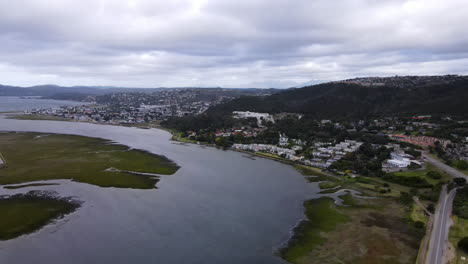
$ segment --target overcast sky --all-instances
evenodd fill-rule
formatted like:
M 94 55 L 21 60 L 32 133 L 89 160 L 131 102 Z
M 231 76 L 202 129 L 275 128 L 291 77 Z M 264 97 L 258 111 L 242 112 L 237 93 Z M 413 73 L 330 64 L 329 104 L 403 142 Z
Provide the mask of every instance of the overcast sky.
M 289 87 L 310 81 L 333 80 L 364 76 L 451 74 L 468 74 L 468 0 L 339 0 L 119 0 L 6 0 L 0 2 L 0 83 L 25 86 L 49 83 L 64 85 L 105 85 L 135 87 L 221 86 L 226 87 Z

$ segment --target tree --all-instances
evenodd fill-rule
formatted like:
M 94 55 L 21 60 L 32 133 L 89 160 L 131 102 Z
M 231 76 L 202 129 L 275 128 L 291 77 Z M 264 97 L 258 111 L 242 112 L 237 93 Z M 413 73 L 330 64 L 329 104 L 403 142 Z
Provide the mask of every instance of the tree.
M 457 168 L 461 170 L 465 170 L 468 169 L 468 162 L 464 160 L 459 160 L 457 163 Z
M 428 171 L 426 175 L 431 178 L 434 179 L 440 179 L 442 176 L 439 172 L 435 171 Z
M 465 237 L 463 238 L 459 241 L 457 245 L 458 245 L 458 247 L 466 253 L 468 253 L 468 237 Z
M 441 145 L 439 141 L 437 141 L 434 143 L 435 147 L 435 151 L 439 157 L 443 157 L 445 154 L 445 152 L 442 145 Z
M 461 186 L 465 184 L 466 183 L 466 179 L 464 178 L 459 177 L 457 178 L 456 178 L 453 180 L 456 184 Z
M 427 206 L 427 210 L 432 213 L 436 212 L 435 211 L 435 208 L 434 204 L 430 203 L 432 204 L 430 204 Z
M 422 166 L 414 162 L 411 162 L 409 166 L 408 165 L 408 169 L 412 170 L 413 169 L 417 169 L 422 167 Z
M 229 146 L 229 142 L 227 142 L 227 140 L 223 137 L 216 137 L 215 142 L 216 145 L 219 146 L 223 147 L 227 147 Z
M 414 157 L 418 158 L 421 157 L 421 152 L 414 149 L 414 148 L 410 148 L 407 150 L 405 150 L 406 153 L 413 156 Z
M 365 143 L 359 147 L 359 152 L 363 154 L 369 158 L 373 158 L 375 155 L 374 151 L 371 144 L 367 143 Z
M 423 229 L 425 226 L 425 224 L 421 221 L 416 221 L 414 224 L 415 227 L 419 229 Z
M 405 205 L 407 205 L 411 204 L 413 200 L 412 199 L 411 195 L 410 194 L 405 192 L 401 192 L 400 197 L 400 202 Z

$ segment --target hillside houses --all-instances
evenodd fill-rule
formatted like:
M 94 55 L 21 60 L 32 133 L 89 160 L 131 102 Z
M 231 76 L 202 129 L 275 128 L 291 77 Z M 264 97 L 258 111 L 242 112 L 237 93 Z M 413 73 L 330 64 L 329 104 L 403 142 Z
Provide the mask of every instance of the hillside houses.
M 316 167 L 320 168 L 325 169 L 332 165 L 335 162 L 342 159 L 347 153 L 351 153 L 357 151 L 362 144 L 362 142 L 358 142 L 354 140 L 346 140 L 339 143 L 332 147 L 330 143 L 319 142 L 314 144 L 317 148 L 312 152 L 313 158 L 310 160 L 305 161 L 305 164 Z
M 233 149 L 254 152 L 261 152 L 279 155 L 292 160 L 297 160 L 301 158 L 294 156 L 296 155 L 296 151 L 286 148 L 282 148 L 274 145 L 262 144 L 234 144 L 232 147 Z
M 241 119 L 252 118 L 256 118 L 257 120 L 258 125 L 261 126 L 265 123 L 268 122 L 274 122 L 274 120 L 273 116 L 267 113 L 261 113 L 246 111 L 233 111 L 233 117 L 236 118 Z
M 363 143 L 352 140 L 346 140 L 333 146 L 329 143 L 316 143 L 317 148 L 313 152 L 313 159 L 307 160 L 301 155 L 296 155 L 302 150 L 302 146 L 298 145 L 294 145 L 289 148 L 282 147 L 287 141 L 289 145 L 290 140 L 283 136 L 282 137 L 283 139 L 278 146 L 266 144 L 235 144 L 231 147 L 235 150 L 254 152 L 260 152 L 278 155 L 292 161 L 300 162 L 307 165 L 325 169 L 335 162 L 343 158 L 348 153 L 357 151 Z M 295 143 L 303 143 L 301 140 L 301 142 L 295 141 Z M 329 147 L 322 147 L 327 145 Z
M 410 136 L 398 134 L 392 134 L 394 135 L 389 135 L 391 139 L 397 140 L 398 141 L 405 142 L 417 145 L 426 147 L 429 146 L 434 147 L 437 141 L 438 142 L 439 142 L 442 147 L 446 148 L 448 144 L 452 144 L 450 140 L 446 140 L 433 137 L 423 136 Z

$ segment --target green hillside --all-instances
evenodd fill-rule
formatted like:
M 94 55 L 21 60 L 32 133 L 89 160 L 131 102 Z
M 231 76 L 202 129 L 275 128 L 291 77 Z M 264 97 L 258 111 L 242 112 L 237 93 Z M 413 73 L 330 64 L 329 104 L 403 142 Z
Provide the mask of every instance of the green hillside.
M 291 89 L 284 92 L 265 97 L 243 97 L 215 107 L 209 110 L 208 114 L 223 113 L 235 111 L 249 111 L 274 113 L 285 112 L 303 113 L 318 118 L 336 118 L 349 117 L 361 118 L 386 115 L 417 114 L 437 114 L 466 115 L 468 111 L 468 78 L 463 78 L 452 82 L 423 85 L 410 88 L 404 85 L 398 87 L 394 86 L 366 86 L 344 83 L 327 83 L 296 89 Z

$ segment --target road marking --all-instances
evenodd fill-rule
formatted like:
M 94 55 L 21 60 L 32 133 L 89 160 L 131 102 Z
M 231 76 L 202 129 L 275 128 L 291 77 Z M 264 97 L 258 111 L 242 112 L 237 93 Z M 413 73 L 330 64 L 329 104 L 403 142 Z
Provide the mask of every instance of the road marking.
M 435 262 L 436 260 L 436 263 L 439 257 L 440 249 L 440 243 L 442 235 L 442 231 L 443 229 L 441 225 L 439 228 L 439 238 L 437 242 L 437 246 Z M 445 198 L 442 209 L 442 214 L 438 217 L 442 217 L 441 221 L 443 224 L 445 217 L 444 218 L 445 214 L 447 200 L 447 196 L 443 197 Z

